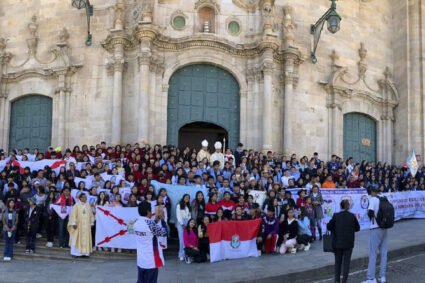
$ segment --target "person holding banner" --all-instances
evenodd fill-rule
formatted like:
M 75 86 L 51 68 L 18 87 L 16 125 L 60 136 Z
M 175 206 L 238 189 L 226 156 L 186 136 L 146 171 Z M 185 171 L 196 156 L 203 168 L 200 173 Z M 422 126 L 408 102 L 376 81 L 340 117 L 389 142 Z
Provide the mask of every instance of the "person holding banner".
M 69 238 L 69 234 L 67 229 L 69 217 L 69 215 L 65 215 L 67 216 L 64 218 L 59 217 L 58 221 L 59 225 L 59 230 L 58 234 L 59 240 L 59 247 L 61 248 L 68 247 Z M 64 187 L 62 193 L 55 202 L 56 205 L 60 205 L 61 209 L 61 211 L 66 211 L 66 208 L 72 206 L 74 202 L 71 195 L 70 194 L 70 190 L 68 187 Z
M 163 267 L 164 263 L 163 253 L 157 237 L 166 237 L 168 233 L 164 219 L 164 215 L 163 211 L 159 214 L 155 215 L 155 220 L 151 220 L 152 212 L 151 204 L 143 200 L 138 207 L 139 217 L 134 225 L 134 229 L 137 243 L 137 255 L 138 277 L 137 283 L 156 283 L 158 276 L 158 268 Z

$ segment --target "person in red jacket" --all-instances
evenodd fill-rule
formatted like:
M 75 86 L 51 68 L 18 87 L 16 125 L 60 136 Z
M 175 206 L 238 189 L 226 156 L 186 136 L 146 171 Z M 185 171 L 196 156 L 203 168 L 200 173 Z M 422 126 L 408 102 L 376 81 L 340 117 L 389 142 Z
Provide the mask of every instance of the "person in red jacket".
M 297 199 L 296 204 L 297 209 L 299 209 L 301 207 L 305 207 L 306 205 L 306 190 L 304 189 L 302 189 L 298 191 L 299 198 Z
M 206 204 L 205 213 L 206 214 L 210 216 L 211 220 L 215 220 L 218 208 L 221 208 L 221 203 L 220 205 L 217 201 L 217 193 L 211 193 L 209 197 L 208 203 Z
M 232 215 L 234 211 L 235 204 L 231 198 L 230 192 L 226 191 L 224 194 L 224 198 L 219 202 L 220 205 L 223 209 L 224 215 L 227 219 L 231 219 Z

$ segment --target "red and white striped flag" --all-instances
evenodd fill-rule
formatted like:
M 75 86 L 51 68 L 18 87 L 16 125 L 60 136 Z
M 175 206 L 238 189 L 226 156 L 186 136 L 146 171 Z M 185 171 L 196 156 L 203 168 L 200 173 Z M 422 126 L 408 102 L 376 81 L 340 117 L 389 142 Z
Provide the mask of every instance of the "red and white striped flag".
M 26 167 L 29 167 L 31 172 L 34 171 L 43 170 L 45 166 L 48 166 L 54 171 L 58 174 L 60 170 L 60 167 L 62 167 L 66 165 L 66 161 L 62 160 L 58 160 L 42 159 L 44 160 L 36 161 L 13 161 L 13 166 L 15 166 L 19 167 L 20 173 L 23 174 Z
M 260 229 L 261 219 L 255 219 L 257 220 L 239 221 L 222 221 L 208 224 L 207 228 L 210 242 L 210 261 L 213 262 L 220 261 L 226 259 L 233 259 L 247 257 L 258 257 L 258 254 L 256 241 L 259 230 Z

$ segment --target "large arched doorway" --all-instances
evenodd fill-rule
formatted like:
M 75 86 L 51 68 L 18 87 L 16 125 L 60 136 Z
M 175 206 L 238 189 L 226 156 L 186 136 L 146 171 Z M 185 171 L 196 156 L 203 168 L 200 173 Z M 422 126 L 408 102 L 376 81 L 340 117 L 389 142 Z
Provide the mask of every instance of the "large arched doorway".
M 197 122 L 196 127 L 191 127 L 193 136 L 196 131 L 203 135 L 202 127 L 203 123 L 213 124 L 221 128 L 227 132 L 228 138 L 227 144 L 231 148 L 235 148 L 239 141 L 240 111 L 239 85 L 234 77 L 227 71 L 212 65 L 204 64 L 197 64 L 188 66 L 180 69 L 175 72 L 170 79 L 168 97 L 167 120 L 167 144 L 180 145 L 179 136 L 180 129 L 185 125 Z M 207 131 L 213 129 L 209 126 L 206 126 Z M 197 143 L 196 148 L 200 147 L 200 143 Z M 183 129 L 185 133 L 189 129 Z M 216 141 L 210 141 L 211 144 Z
M 211 123 L 201 122 L 196 122 L 194 123 L 186 124 L 179 129 L 179 140 L 178 147 L 183 148 L 187 146 L 191 148 L 200 148 L 202 140 L 206 139 L 211 147 L 215 141 L 227 142 L 225 145 L 227 149 L 228 133 L 224 128 Z
M 13 102 L 11 106 L 10 128 L 9 141 L 9 150 L 15 149 L 34 148 L 39 148 L 41 152 L 44 152 L 51 143 L 52 121 L 52 99 L 46 96 L 34 95 L 30 95 L 19 99 Z
M 376 162 L 376 123 L 373 119 L 366 115 L 359 113 L 349 113 L 344 115 L 343 134 L 343 141 L 344 159 L 347 159 L 352 156 L 355 162 L 360 162 L 363 160 L 369 161 Z

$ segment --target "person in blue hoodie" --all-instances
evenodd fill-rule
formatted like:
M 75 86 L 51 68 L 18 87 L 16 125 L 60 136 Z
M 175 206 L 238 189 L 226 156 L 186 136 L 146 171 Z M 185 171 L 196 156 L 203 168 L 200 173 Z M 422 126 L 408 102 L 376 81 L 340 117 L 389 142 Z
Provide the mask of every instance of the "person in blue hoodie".
M 312 236 L 310 228 L 310 220 L 306 211 L 305 207 L 300 207 L 298 210 L 298 231 L 297 242 L 300 246 L 300 249 L 305 249 L 303 250 L 308 251 L 310 248 L 310 244 L 312 240 Z

